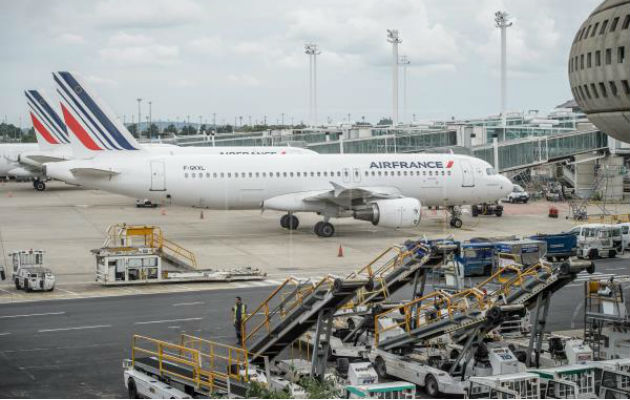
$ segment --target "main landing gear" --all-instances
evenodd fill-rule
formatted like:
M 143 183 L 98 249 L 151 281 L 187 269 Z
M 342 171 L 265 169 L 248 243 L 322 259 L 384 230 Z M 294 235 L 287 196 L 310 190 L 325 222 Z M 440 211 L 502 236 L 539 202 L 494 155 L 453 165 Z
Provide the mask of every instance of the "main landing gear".
M 461 216 L 462 215 L 461 208 L 456 206 L 452 206 L 448 208 L 448 209 L 451 215 L 450 224 L 451 227 L 458 229 L 462 227 L 463 223 Z
M 296 230 L 299 225 L 299 219 L 291 213 L 290 213 L 283 215 L 280 220 L 280 224 L 283 228 L 291 230 Z
M 325 217 L 324 221 L 317 222 L 314 226 L 314 232 L 317 236 L 322 237 L 331 237 L 335 234 L 335 229 L 333 225 Z M 281 227 L 290 230 L 296 230 L 299 225 L 299 220 L 296 216 L 291 213 L 287 213 L 281 217 L 280 222 Z
M 321 221 L 317 223 L 316 223 L 314 227 L 314 231 L 316 234 L 318 236 L 327 238 L 333 236 L 335 232 L 334 226 L 330 223 L 326 221 Z
M 38 191 L 44 191 L 46 188 L 45 182 L 38 178 L 33 181 L 33 187 Z

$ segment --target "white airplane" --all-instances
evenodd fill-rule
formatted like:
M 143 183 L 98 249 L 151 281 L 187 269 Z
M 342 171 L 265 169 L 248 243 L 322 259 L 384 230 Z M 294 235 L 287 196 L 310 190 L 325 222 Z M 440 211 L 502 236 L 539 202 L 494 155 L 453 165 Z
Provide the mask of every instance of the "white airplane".
M 41 166 L 45 162 L 50 162 L 66 160 L 71 158 L 68 133 L 65 125 L 42 93 L 36 90 L 26 90 L 25 95 L 36 138 L 38 143 L 4 144 L 0 145 L 0 176 L 12 176 L 33 179 L 33 186 L 40 191 L 45 190 L 45 184 L 42 178 Z
M 281 219 L 281 227 L 295 230 L 299 223 L 295 212 L 316 212 L 324 218 L 313 227 L 318 236 L 331 237 L 335 230 L 329 219 L 344 217 L 370 221 L 374 225 L 395 228 L 409 228 L 420 224 L 422 205 L 455 207 L 460 205 L 500 200 L 512 190 L 512 182 L 497 173 L 487 162 L 469 156 L 449 154 L 371 154 L 291 155 L 262 157 L 164 153 L 158 154 L 143 150 L 129 133 L 120 129 L 107 111 L 89 95 L 77 80 L 65 86 L 56 75 L 67 125 L 86 147 L 98 144 L 84 139 L 98 128 L 102 143 L 117 144 L 116 149 L 91 158 L 45 164 L 46 175 L 63 181 L 75 180 L 84 185 L 137 198 L 147 198 L 155 202 L 213 209 L 270 209 L 288 212 Z M 462 220 L 453 212 L 451 226 L 461 228 Z

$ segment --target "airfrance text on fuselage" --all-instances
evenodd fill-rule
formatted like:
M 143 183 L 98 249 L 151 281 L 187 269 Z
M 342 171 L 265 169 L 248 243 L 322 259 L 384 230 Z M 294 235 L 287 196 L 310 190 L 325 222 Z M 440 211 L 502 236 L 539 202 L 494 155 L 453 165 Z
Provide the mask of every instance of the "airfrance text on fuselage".
M 397 169 L 396 168 L 406 169 L 417 168 L 445 168 L 445 164 L 441 161 L 419 161 L 417 162 L 413 161 L 409 162 L 403 161 L 391 161 L 393 162 L 383 161 L 376 162 L 372 161 L 369 168 Z M 446 168 L 450 168 L 454 161 L 447 161 Z

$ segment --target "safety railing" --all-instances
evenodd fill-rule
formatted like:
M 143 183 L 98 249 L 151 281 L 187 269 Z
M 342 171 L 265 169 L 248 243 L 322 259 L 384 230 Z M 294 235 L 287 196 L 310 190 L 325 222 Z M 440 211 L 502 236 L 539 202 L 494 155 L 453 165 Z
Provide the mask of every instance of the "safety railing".
M 195 254 L 191 251 L 165 238 L 161 228 L 154 226 L 138 226 L 122 224 L 114 224 L 107 227 L 107 236 L 103 247 L 114 249 L 121 251 L 131 251 L 141 247 L 150 247 L 162 252 L 166 255 L 182 261 L 187 265 L 195 269 L 197 268 L 197 262 Z
M 241 348 L 212 341 L 186 334 L 180 335 L 180 347 L 187 349 L 193 349 L 197 351 L 199 355 L 200 366 L 205 370 L 211 371 L 215 378 L 227 382 L 229 379 L 242 382 L 249 382 L 249 356 L 247 350 Z
M 381 336 L 388 331 L 401 329 L 408 334 L 413 330 L 446 320 L 454 321 L 458 317 L 476 311 L 481 312 L 488 309 L 491 305 L 486 294 L 475 288 L 470 288 L 451 294 L 441 290 L 435 291 L 396 308 L 391 309 L 379 314 L 375 318 L 375 344 L 378 345 Z M 394 323 L 381 325 L 379 321 L 385 318 L 391 318 Z M 397 318 L 399 312 L 403 318 Z
M 134 335 L 132 341 L 132 351 L 131 360 L 134 367 L 139 362 L 146 362 L 146 358 L 153 359 L 157 364 L 151 366 L 157 369 L 160 376 L 162 376 L 183 381 L 197 388 L 204 388 L 210 392 L 214 391 L 215 380 L 216 374 L 212 371 L 202 368 L 201 363 L 201 355 L 199 351 L 195 349 L 140 335 Z
M 275 323 L 285 318 L 289 313 L 293 311 L 301 305 L 306 297 L 320 288 L 325 284 L 331 287 L 334 281 L 331 277 L 324 277 L 316 286 L 307 280 L 300 280 L 293 277 L 289 277 L 280 285 L 266 298 L 261 302 L 259 306 L 250 313 L 243 319 L 241 327 L 242 331 L 242 346 L 245 350 L 248 344 L 260 333 L 269 334 Z

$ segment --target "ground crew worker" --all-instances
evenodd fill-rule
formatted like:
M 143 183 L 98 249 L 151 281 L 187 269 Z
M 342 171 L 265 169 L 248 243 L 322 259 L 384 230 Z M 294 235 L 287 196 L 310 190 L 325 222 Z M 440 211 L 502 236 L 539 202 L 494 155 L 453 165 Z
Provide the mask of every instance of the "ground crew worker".
M 237 341 L 237 345 L 242 345 L 242 323 L 243 319 L 246 315 L 247 309 L 246 305 L 242 303 L 241 297 L 236 297 L 236 304 L 232 307 L 233 317 L 233 321 L 235 329 Z

